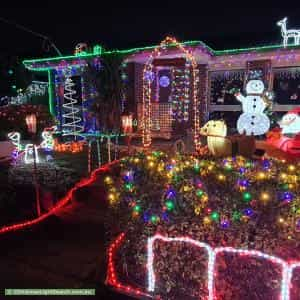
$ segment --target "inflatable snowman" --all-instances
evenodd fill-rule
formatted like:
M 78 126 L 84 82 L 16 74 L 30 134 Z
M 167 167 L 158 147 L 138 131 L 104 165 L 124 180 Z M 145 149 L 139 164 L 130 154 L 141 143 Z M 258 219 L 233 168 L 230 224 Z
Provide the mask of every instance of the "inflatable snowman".
M 239 93 L 235 94 L 236 98 L 242 103 L 242 108 L 243 112 L 240 116 L 237 122 L 237 129 L 240 134 L 253 135 L 255 136 L 265 134 L 269 129 L 270 125 L 270 121 L 264 111 L 267 106 L 263 98 L 264 88 L 264 83 L 260 80 L 250 80 L 246 86 L 246 91 L 247 95 L 246 97 Z

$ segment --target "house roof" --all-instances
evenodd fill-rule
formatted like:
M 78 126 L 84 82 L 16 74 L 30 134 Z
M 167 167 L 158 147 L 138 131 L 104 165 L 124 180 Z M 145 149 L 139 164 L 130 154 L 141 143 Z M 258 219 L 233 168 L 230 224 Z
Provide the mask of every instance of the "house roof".
M 97 53 L 87 53 L 79 55 L 57 56 L 58 57 L 41 58 L 26 60 L 23 61 L 24 66 L 29 70 L 38 71 L 47 71 L 54 67 L 59 65 L 59 63 L 63 61 L 72 63 L 73 64 L 81 64 L 91 59 L 105 55 L 121 54 L 125 56 L 142 52 L 147 52 L 157 47 L 156 45 L 141 47 L 119 50 L 119 49 L 104 51 L 101 54 Z M 243 48 L 231 49 L 219 50 L 215 50 L 211 48 L 203 42 L 195 40 L 197 41 L 188 41 L 182 42 L 182 45 L 192 47 L 197 47 L 201 48 L 211 55 L 214 56 L 218 56 L 235 55 L 243 53 L 252 52 L 265 52 L 283 49 L 286 50 L 296 49 L 300 49 L 300 45 L 290 45 L 286 47 L 288 48 L 283 48 L 283 45 L 270 45 L 255 47 Z M 171 43 L 168 47 L 172 47 Z

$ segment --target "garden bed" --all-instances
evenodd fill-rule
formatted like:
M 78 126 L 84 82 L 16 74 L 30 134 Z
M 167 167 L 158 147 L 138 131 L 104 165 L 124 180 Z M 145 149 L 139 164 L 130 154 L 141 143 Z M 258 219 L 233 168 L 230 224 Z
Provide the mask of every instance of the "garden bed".
M 195 241 L 204 242 L 209 248 L 210 253 L 217 252 L 213 275 L 213 295 L 220 299 L 276 299 L 288 290 L 283 284 L 283 266 L 288 268 L 291 261 L 300 263 L 299 246 L 300 212 L 299 165 L 291 165 L 280 161 L 267 159 L 252 161 L 241 157 L 222 159 L 207 157 L 180 156 L 171 158 L 159 151 L 148 155 L 140 153 L 121 161 L 119 173 L 105 178 L 110 206 L 108 224 L 111 228 L 121 228 L 126 233 L 125 238 L 114 253 L 115 272 L 119 282 L 132 289 L 133 294 L 137 291 L 167 299 L 208 299 L 208 255 L 204 248 L 195 245 Z M 157 234 L 170 238 L 190 238 L 186 241 L 155 241 L 153 245 L 155 286 L 152 290 L 149 277 L 149 239 Z M 284 299 L 299 299 L 299 268 L 295 268 L 292 273 L 292 286 L 290 297 Z M 228 249 L 241 250 L 232 253 Z M 116 286 L 116 282 L 109 281 L 111 285 Z M 247 253 L 248 249 L 257 251 Z M 220 247 L 226 247 L 221 252 Z

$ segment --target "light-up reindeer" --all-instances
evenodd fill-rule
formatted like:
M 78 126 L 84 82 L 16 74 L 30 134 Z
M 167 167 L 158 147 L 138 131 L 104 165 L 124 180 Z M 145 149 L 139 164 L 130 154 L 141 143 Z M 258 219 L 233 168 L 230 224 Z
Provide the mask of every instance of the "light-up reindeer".
M 293 38 L 294 40 L 294 44 L 292 45 L 299 45 L 300 43 L 300 30 L 292 29 L 287 30 L 286 25 L 287 21 L 287 17 L 285 17 L 285 18 L 277 22 L 277 25 L 281 27 L 281 32 L 283 39 L 283 45 L 285 48 L 288 44 L 288 40 L 289 38 Z

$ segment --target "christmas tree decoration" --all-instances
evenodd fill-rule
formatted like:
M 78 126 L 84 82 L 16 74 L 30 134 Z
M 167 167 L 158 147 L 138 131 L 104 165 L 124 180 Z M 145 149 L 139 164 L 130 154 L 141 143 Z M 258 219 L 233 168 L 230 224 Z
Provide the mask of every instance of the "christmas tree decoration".
M 63 122 L 62 131 L 63 136 L 72 136 L 75 138 L 80 135 L 81 132 L 83 132 L 82 120 L 81 115 L 81 108 L 78 107 L 78 101 L 74 96 L 77 92 L 73 89 L 75 85 L 71 78 L 72 77 L 67 77 L 65 81 L 64 97 L 63 110 Z

